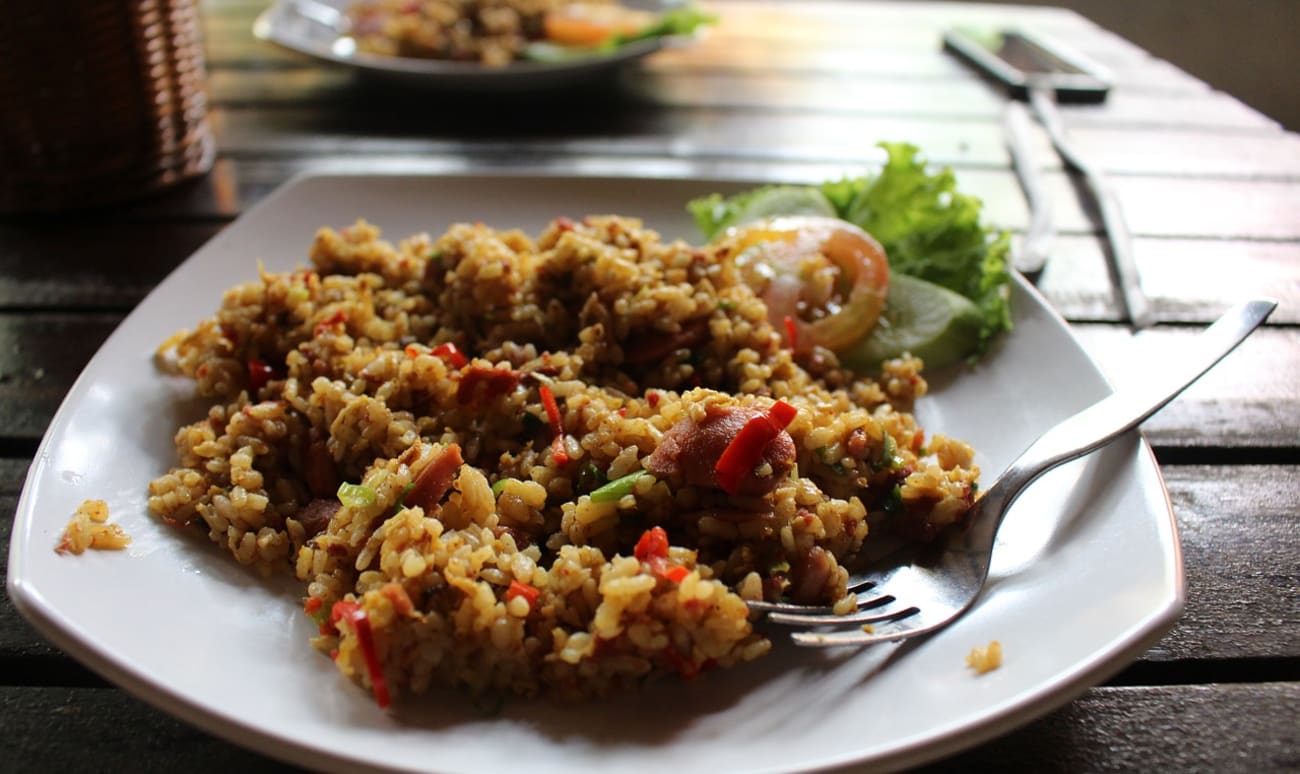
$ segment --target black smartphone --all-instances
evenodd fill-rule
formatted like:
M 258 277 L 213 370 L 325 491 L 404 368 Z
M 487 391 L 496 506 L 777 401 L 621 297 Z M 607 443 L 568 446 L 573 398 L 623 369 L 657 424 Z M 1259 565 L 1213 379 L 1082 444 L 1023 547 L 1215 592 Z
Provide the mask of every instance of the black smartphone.
M 944 47 L 970 62 L 987 75 L 1007 86 L 1015 96 L 1025 98 L 1031 85 L 1039 84 L 1049 86 L 1060 101 L 1101 102 L 1106 98 L 1112 81 L 1104 67 L 1050 39 L 1019 30 L 996 29 L 953 28 L 944 33 Z

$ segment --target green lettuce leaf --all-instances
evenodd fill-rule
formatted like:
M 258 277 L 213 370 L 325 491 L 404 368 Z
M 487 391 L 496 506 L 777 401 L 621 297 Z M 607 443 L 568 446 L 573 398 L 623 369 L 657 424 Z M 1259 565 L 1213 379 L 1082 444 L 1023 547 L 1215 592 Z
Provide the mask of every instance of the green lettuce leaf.
M 980 346 L 981 352 L 994 335 L 1011 327 L 1009 299 L 1010 273 L 1008 268 L 1009 234 L 990 230 L 981 223 L 982 201 L 958 191 L 952 169 L 929 170 L 916 147 L 902 143 L 883 143 L 889 160 L 878 175 L 825 184 L 823 190 L 845 220 L 853 223 L 874 236 L 886 250 L 891 269 L 941 285 L 974 301 L 984 316 Z
M 717 17 L 692 5 L 688 4 L 669 9 L 659 14 L 655 22 L 633 34 L 619 37 L 621 43 L 657 37 L 693 34 L 700 27 L 717 23 Z
M 638 41 L 661 37 L 693 34 L 700 27 L 717 23 L 717 17 L 688 4 L 669 9 L 658 15 L 654 22 L 632 34 L 614 36 L 602 43 L 594 46 L 571 46 L 558 44 L 543 40 L 529 43 L 522 52 L 522 59 L 546 63 L 563 63 L 612 54 L 621 46 Z

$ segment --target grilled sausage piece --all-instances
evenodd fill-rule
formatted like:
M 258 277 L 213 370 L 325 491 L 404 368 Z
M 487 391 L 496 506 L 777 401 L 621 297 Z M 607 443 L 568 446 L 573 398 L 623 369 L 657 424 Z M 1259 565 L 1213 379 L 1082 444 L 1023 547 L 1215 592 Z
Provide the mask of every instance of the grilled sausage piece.
M 646 461 L 645 468 L 660 479 L 680 475 L 689 485 L 718 488 L 715 468 L 719 459 L 732 441 L 749 420 L 763 415 L 759 410 L 739 407 L 709 406 L 703 420 L 699 422 L 689 418 L 679 421 L 665 434 L 657 448 Z M 764 448 L 758 464 L 741 479 L 735 494 L 745 496 L 764 496 L 771 492 L 790 472 L 796 459 L 796 447 L 790 435 L 782 430 Z

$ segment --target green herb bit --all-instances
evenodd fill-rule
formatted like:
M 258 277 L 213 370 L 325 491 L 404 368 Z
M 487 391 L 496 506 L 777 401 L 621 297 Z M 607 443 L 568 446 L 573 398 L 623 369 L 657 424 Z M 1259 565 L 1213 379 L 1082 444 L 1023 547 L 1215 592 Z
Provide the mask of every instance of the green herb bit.
M 406 485 L 402 490 L 393 508 L 393 513 L 396 513 L 405 507 L 404 499 L 415 487 L 414 481 Z
M 510 482 L 516 480 L 511 478 L 502 478 L 495 482 L 491 486 L 491 490 L 494 496 L 500 496 L 506 485 Z
M 890 491 L 882 503 L 882 507 L 885 512 L 893 514 L 903 511 L 903 504 L 900 485 L 895 485 Z
M 358 508 L 373 505 L 377 499 L 376 492 L 368 486 L 343 482 L 337 490 L 337 498 L 344 506 Z
M 878 461 L 873 467 L 877 470 L 896 470 L 902 467 L 903 463 L 903 458 L 897 454 L 897 442 L 887 433 L 885 433 L 882 445 L 882 449 L 880 457 Z
M 597 489 L 606 483 L 606 476 L 594 463 L 588 462 L 581 467 L 578 475 L 577 486 L 579 492 L 590 492 Z
M 737 307 L 736 303 L 729 299 L 721 299 L 719 302 L 719 308 L 725 311 L 734 311 Z
M 649 473 L 644 470 L 640 470 L 609 482 L 591 492 L 590 497 L 593 502 L 616 502 L 631 493 L 636 482 Z
M 616 38 L 618 44 L 656 37 L 693 34 L 699 27 L 717 23 L 717 17 L 692 5 L 688 4 L 667 10 L 661 14 L 654 23 L 630 35 L 623 35 Z

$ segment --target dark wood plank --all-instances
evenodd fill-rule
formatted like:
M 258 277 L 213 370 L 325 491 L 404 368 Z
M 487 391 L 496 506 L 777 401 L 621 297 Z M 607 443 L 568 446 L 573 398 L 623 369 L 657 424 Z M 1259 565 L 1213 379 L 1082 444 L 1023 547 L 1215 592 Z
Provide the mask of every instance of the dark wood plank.
M 1002 771 L 1014 760 L 1014 769 L 1076 772 L 1145 770 L 1157 759 L 1171 771 L 1258 771 L 1294 769 L 1300 762 L 1295 750 L 1294 707 L 1300 700 L 1300 685 L 1266 683 L 1249 685 L 1094 688 L 1070 704 L 996 740 L 921 769 L 926 772 Z M 222 773 L 230 771 L 263 772 L 298 770 L 218 740 L 120 691 L 82 688 L 5 688 L 0 688 L 0 723 L 8 732 L 0 736 L 0 755 L 11 761 L 38 761 L 50 771 L 108 771 Z M 86 740 L 108 740 L 101 745 Z
M 71 663 L 70 659 L 47 642 L 18 612 L 7 594 L 0 596 L 0 684 L 9 684 L 16 680 L 26 681 L 21 675 L 34 673 L 39 665 L 46 667 L 47 673 L 63 671 L 75 675 L 84 671 Z M 0 559 L 0 577 L 7 577 L 8 552 L 17 500 L 17 492 L 0 494 L 0 545 L 5 550 Z M 24 472 L 27 463 L 9 459 L 0 459 L 0 486 L 9 484 L 11 468 L 20 466 Z
M 633 108 L 572 123 L 553 113 L 538 127 L 503 122 L 476 133 L 475 148 L 505 146 L 520 154 L 560 150 L 575 154 L 696 156 L 761 160 L 856 163 L 875 158 L 878 141 L 905 141 L 921 147 L 933 162 L 950 166 L 1004 168 L 1011 165 L 1000 121 L 947 122 L 908 117 L 775 113 L 756 123 L 751 115 L 707 108 L 651 110 Z M 377 109 L 363 113 L 314 108 L 235 108 L 216 109 L 212 116 L 220 149 L 228 157 L 280 155 L 385 154 L 439 155 L 463 151 L 466 127 L 477 130 L 482 120 L 438 110 Z M 1082 152 L 1110 174 L 1290 180 L 1300 179 L 1300 136 L 1275 131 L 1226 134 L 1192 130 L 1176 133 L 1081 127 L 1071 133 Z M 1044 131 L 1032 131 L 1032 151 L 1045 169 L 1058 171 L 1064 167 Z
M 17 439 L 33 443 L 42 436 L 59 404 L 87 362 L 121 319 L 119 315 L 103 314 L 79 315 L 44 314 L 18 315 L 0 314 L 0 439 Z
M 1275 328 L 1257 331 L 1229 356 L 1143 425 L 1143 431 L 1153 445 L 1194 449 L 1220 447 L 1294 449 L 1300 436 L 1300 328 Z M 1117 388 L 1145 379 L 1162 363 L 1175 364 L 1194 343 L 1195 328 L 1154 328 L 1134 334 L 1120 327 L 1101 325 L 1077 325 L 1073 327 L 1082 344 Z
M 216 739 L 116 689 L 0 687 L 0 726 L 7 730 L 0 738 L 0 758 L 15 763 L 31 764 L 31 770 L 61 771 L 204 772 L 274 772 L 303 771 Z
M 1157 319 L 1163 322 L 1206 323 L 1216 318 L 1231 303 L 1253 297 L 1272 297 L 1281 303 L 1269 321 L 1273 324 L 1294 324 L 1300 321 L 1300 286 L 1295 267 L 1300 264 L 1300 243 L 1198 239 L 1138 238 L 1133 245 L 1141 283 L 1152 302 Z M 1085 321 L 1121 320 L 1121 310 L 1110 280 L 1104 244 L 1098 237 L 1066 235 L 1054 240 L 1050 261 L 1036 284 L 1061 314 L 1070 320 Z
M 0 309 L 11 308 L 112 309 L 129 310 L 186 257 L 219 231 L 222 224 L 151 223 L 147 224 L 124 222 L 110 218 L 70 219 L 0 223 Z
M 0 496 L 12 496 L 10 502 L 0 501 L 0 523 L 12 521 L 13 509 L 16 505 L 16 497 L 21 491 L 30 464 L 30 460 L 20 458 L 0 457 Z M 7 567 L 7 551 L 0 558 L 0 567 Z M 5 540 L 6 546 L 8 540 L 7 535 Z
M 1300 686 L 1292 682 L 1251 685 L 1185 686 L 1154 688 L 1109 687 L 1092 689 L 1076 701 L 1042 719 L 997 740 L 921 770 L 932 773 L 1012 770 L 1061 772 L 1146 771 L 1157 761 L 1159 770 L 1236 772 L 1293 770 L 1300 765 L 1294 721 L 1296 704 L 1300 701 Z
M 651 73 L 629 85 L 641 98 L 662 106 L 706 106 L 753 110 L 786 110 L 852 114 L 861 113 L 930 116 L 952 120 L 989 119 L 998 115 L 1006 98 L 998 87 L 980 82 L 970 84 L 946 82 L 905 83 L 861 80 L 841 83 L 780 75 L 749 78 L 727 74 L 698 74 L 689 79 L 672 79 Z M 1154 127 L 1173 129 L 1193 127 L 1224 129 L 1265 129 L 1277 124 L 1227 95 L 1215 91 L 1194 95 L 1138 94 L 1118 90 L 1103 105 L 1068 105 L 1061 108 L 1068 121 L 1076 125 Z
M 978 80 L 901 80 L 887 77 L 838 81 L 778 74 L 750 75 L 708 72 L 694 73 L 688 78 L 647 72 L 623 78 L 620 89 L 601 88 L 599 104 L 616 106 L 621 99 L 633 99 L 659 108 L 682 107 L 772 111 L 795 111 L 852 115 L 912 116 L 951 120 L 997 120 L 1006 98 L 997 87 Z M 1116 92 L 1104 105 L 1062 107 L 1071 125 L 1148 127 L 1179 130 L 1194 127 L 1223 130 L 1276 130 L 1276 123 L 1223 93 L 1209 91 L 1182 94 Z M 373 82 L 341 67 L 319 69 L 215 70 L 207 78 L 215 103 L 224 106 L 278 106 L 329 105 L 337 109 L 372 109 L 378 101 Z M 409 105 L 410 90 L 388 90 L 387 98 Z
M 1164 639 L 1142 657 L 1148 661 L 1273 657 L 1300 658 L 1300 612 L 1293 590 L 1300 587 L 1300 519 L 1300 468 L 1289 466 L 1244 466 L 1232 468 L 1170 465 L 1162 469 L 1176 513 L 1184 555 L 1188 600 L 1180 622 Z M 1225 615 L 1234 619 L 1230 627 L 1222 625 Z
M 84 673 L 81 668 L 73 665 L 68 658 L 52 646 L 21 616 L 6 593 L 0 596 L 0 683 L 8 684 L 23 674 L 30 674 L 43 666 L 74 675 Z M 0 457 L 0 579 L 7 577 L 10 540 L 18 498 L 30 463 L 29 459 Z

